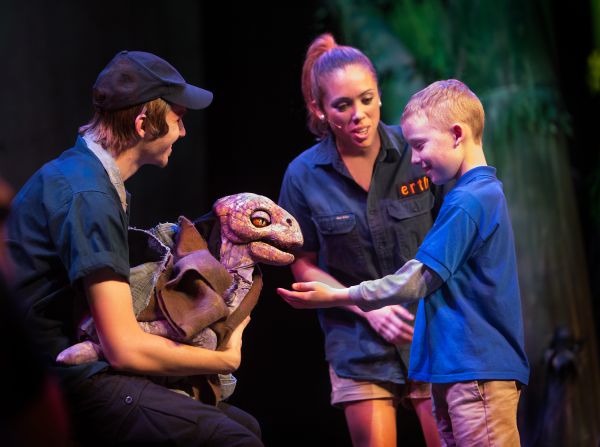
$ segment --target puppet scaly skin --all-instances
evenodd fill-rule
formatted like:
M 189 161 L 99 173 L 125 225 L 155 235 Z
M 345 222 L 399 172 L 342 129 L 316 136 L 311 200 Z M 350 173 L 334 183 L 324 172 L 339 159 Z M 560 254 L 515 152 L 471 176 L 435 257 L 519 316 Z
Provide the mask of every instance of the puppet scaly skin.
M 256 263 L 263 263 L 273 265 L 287 265 L 294 261 L 294 257 L 289 251 L 302 246 L 303 238 L 298 223 L 289 213 L 280 207 L 267 197 L 251 193 L 242 193 L 224 197 L 215 202 L 213 209 L 220 220 L 222 236 L 221 257 L 221 263 L 227 267 L 245 264 L 244 258 L 252 259 Z
M 275 265 L 287 265 L 294 261 L 294 257 L 289 251 L 302 246 L 303 240 L 301 231 L 297 222 L 290 214 L 265 196 L 249 193 L 241 193 L 219 199 L 213 206 L 213 210 L 219 218 L 221 226 L 221 236 L 220 261 L 234 277 L 234 283 L 228 292 L 225 301 L 230 308 L 236 309 L 252 285 L 252 276 L 254 265 L 260 263 Z
M 290 264 L 294 259 L 292 251 L 301 247 L 303 243 L 302 233 L 296 220 L 286 211 L 265 196 L 249 193 L 242 193 L 224 197 L 216 201 L 213 207 L 214 213 L 218 216 L 221 227 L 220 263 L 233 275 L 233 284 L 224 294 L 223 299 L 232 313 L 238 307 L 252 286 L 252 276 L 255 265 L 259 263 L 282 266 Z M 102 357 L 101 347 L 94 341 L 87 340 L 63 350 L 57 357 L 57 362 L 67 364 L 80 364 L 97 360 Z M 140 322 L 141 328 L 146 332 L 180 341 L 177 333 L 165 319 L 148 322 Z M 198 333 L 190 343 L 212 349 L 216 348 L 216 337 L 211 329 L 207 327 Z

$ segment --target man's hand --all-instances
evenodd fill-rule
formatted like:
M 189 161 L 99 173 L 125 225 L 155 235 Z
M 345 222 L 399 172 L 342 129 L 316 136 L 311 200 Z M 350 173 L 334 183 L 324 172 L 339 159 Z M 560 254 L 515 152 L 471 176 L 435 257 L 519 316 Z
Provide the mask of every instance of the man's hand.
M 334 288 L 325 284 L 320 282 L 313 281 L 311 282 L 301 282 L 292 284 L 292 290 L 278 288 L 277 293 L 289 304 L 293 307 L 303 309 L 333 307 L 350 304 L 352 303 L 348 293 L 348 289 Z
M 241 361 L 242 335 L 245 329 L 250 321 L 250 316 L 247 316 L 232 332 L 229 339 L 224 347 L 223 352 L 229 355 L 229 360 L 231 364 L 231 372 L 239 368 Z
M 363 314 L 373 329 L 383 338 L 388 342 L 397 346 L 409 344 L 412 340 L 414 329 L 408 322 L 414 320 L 415 316 L 401 305 L 392 305 L 367 312 Z

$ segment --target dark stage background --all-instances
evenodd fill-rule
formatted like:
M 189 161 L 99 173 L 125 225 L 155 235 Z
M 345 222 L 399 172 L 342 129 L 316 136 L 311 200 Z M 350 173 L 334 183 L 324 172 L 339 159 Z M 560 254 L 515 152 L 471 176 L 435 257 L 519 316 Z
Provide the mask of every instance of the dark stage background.
M 300 71 L 306 47 L 318 33 L 336 28 L 325 20 L 318 20 L 318 1 L 286 2 L 202 2 L 187 0 L 170 2 L 134 1 L 73 2 L 16 1 L 3 1 L 0 18 L 0 97 L 3 103 L 0 112 L 0 173 L 16 190 L 43 163 L 73 144 L 78 126 L 91 118 L 91 87 L 98 73 L 119 49 L 152 51 L 170 61 L 190 82 L 214 91 L 214 103 L 205 111 L 190 111 L 185 120 L 188 135 L 176 144 L 167 169 L 145 167 L 126 184 L 133 196 L 132 225 L 147 228 L 161 221 L 173 221 L 180 215 L 194 218 L 208 211 L 216 198 L 232 193 L 246 191 L 263 194 L 277 201 L 280 182 L 288 162 L 314 141 L 305 126 L 305 112 L 300 91 Z M 264 290 L 245 335 L 243 365 L 236 374 L 239 383 L 231 402 L 254 414 L 261 424 L 267 446 L 350 445 L 342 412 L 329 406 L 329 384 L 320 331 L 314 312 L 292 310 L 274 293 L 275 287 L 290 285 L 292 278 L 288 268 L 264 267 Z M 423 445 L 413 414 L 403 411 L 399 429 L 402 446 Z M 580 94 L 575 81 L 582 55 L 568 51 L 564 44 L 564 60 L 576 69 L 564 69 L 564 91 Z M 563 16 L 565 34 L 572 31 L 582 9 Z M 579 106 L 590 102 L 573 100 L 570 106 L 586 125 L 590 119 Z M 572 163 L 576 173 L 586 169 L 585 159 Z M 596 229 L 585 227 L 590 241 Z M 577 143 L 587 145 L 583 131 Z

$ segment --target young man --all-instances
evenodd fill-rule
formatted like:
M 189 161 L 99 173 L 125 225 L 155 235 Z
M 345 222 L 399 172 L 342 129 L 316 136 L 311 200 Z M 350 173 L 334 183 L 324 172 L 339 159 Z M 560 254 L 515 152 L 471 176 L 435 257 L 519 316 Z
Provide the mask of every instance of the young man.
M 529 368 L 524 348 L 520 298 L 513 236 L 505 198 L 494 168 L 486 165 L 482 143 L 484 112 L 478 97 L 464 84 L 456 79 L 436 82 L 411 97 L 401 118 L 403 133 L 413 151 L 412 162 L 420 165 L 435 184 L 444 184 L 455 178 L 457 183 L 445 198 L 437 219 L 415 256 L 394 274 L 344 289 L 336 289 L 318 282 L 295 283 L 292 290 L 278 289 L 279 294 L 294 307 L 305 308 L 356 304 L 364 310 L 420 299 L 410 359 L 409 378 L 431 383 L 435 415 L 442 440 L 447 445 L 520 445 L 516 416 L 521 384 L 528 384 Z
M 171 442 L 180 445 L 241 446 L 260 446 L 258 423 L 248 414 L 227 406 L 217 407 L 206 405 L 151 382 L 143 376 L 179 376 L 233 372 L 240 364 L 242 332 L 248 321 L 237 328 L 225 350 L 217 352 L 182 344 L 143 332 L 135 320 L 129 283 L 128 223 L 129 198 L 123 183 L 145 164 L 166 167 L 174 142 L 186 134 L 182 119 L 187 109 L 203 109 L 212 102 L 212 93 L 187 83 L 174 67 L 156 55 L 137 51 L 119 52 L 99 75 L 93 88 L 94 118 L 81 128 L 75 146 L 37 171 L 15 198 L 8 225 L 7 240 L 16 275 L 16 291 L 26 311 L 27 321 L 51 369 L 60 379 L 71 409 L 77 439 L 81 444 L 124 445 L 162 445 Z M 58 353 L 77 341 L 76 328 L 83 317 L 92 313 L 106 360 L 75 366 L 59 365 L 55 360 Z

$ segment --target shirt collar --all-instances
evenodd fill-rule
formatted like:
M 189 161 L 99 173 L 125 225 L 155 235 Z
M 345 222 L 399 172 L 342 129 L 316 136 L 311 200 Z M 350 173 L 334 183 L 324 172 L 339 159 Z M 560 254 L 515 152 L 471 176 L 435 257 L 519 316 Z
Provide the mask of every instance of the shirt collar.
M 381 143 L 381 148 L 377 158 L 377 162 L 391 162 L 396 161 L 400 158 L 401 152 L 405 151 L 405 147 L 397 147 L 387 133 L 386 127 L 381 121 L 378 127 Z M 334 165 L 340 161 L 341 159 L 338 152 L 333 135 L 330 133 L 325 139 L 321 141 L 314 160 L 314 165 Z
M 497 178 L 496 172 L 496 168 L 492 166 L 489 166 L 478 166 L 471 169 L 462 175 L 456 182 L 456 186 L 463 185 L 469 182 L 476 177 L 481 176 L 488 176 L 493 178 Z
M 92 139 L 90 135 L 84 134 L 83 138 L 88 148 L 99 160 L 102 164 L 118 194 L 122 206 L 124 211 L 127 212 L 127 195 L 124 184 L 119 169 L 110 153 Z
M 394 162 L 400 159 L 401 155 L 404 151 L 408 150 L 408 146 L 404 143 L 402 147 L 395 146 L 395 141 L 390 138 L 388 131 L 386 128 L 387 126 L 382 123 L 381 122 L 378 128 L 380 136 L 381 144 L 381 148 L 379 156 L 378 161 L 390 162 Z

